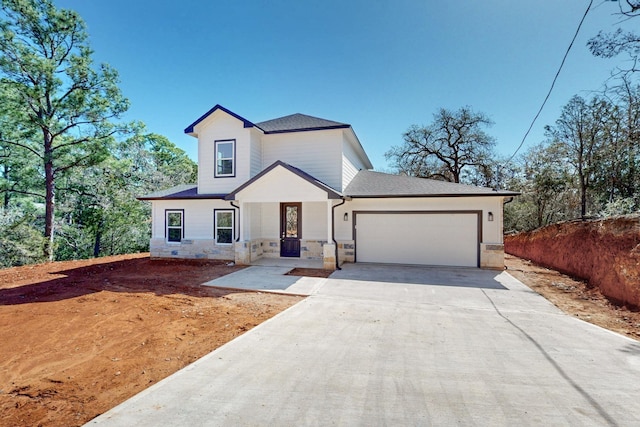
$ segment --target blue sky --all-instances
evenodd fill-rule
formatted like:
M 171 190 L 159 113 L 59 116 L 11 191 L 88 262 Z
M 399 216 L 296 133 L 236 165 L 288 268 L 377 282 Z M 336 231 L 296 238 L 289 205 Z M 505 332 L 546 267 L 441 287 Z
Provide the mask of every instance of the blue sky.
M 497 139 L 497 152 L 507 158 L 516 149 L 545 95 L 588 2 L 584 0 L 541 0 L 524 2 L 511 0 L 387 0 L 288 0 L 240 1 L 54 0 L 57 6 L 77 10 L 86 22 L 96 62 L 107 62 L 120 72 L 121 88 L 132 104 L 126 118 L 144 121 L 150 131 L 165 135 L 196 160 L 197 141 L 183 133 L 184 128 L 217 103 L 256 123 L 296 112 L 351 124 L 377 170 L 389 170 L 383 153 L 402 142 L 402 134 L 411 124 L 429 124 L 437 109 L 469 106 L 490 116 L 496 124 L 487 131 Z M 620 60 L 594 58 L 586 47 L 586 41 L 600 30 L 615 30 L 620 19 L 616 2 L 595 0 L 551 97 L 523 149 L 544 140 L 544 126 L 557 120 L 561 107 L 576 93 L 587 97 L 600 88 Z

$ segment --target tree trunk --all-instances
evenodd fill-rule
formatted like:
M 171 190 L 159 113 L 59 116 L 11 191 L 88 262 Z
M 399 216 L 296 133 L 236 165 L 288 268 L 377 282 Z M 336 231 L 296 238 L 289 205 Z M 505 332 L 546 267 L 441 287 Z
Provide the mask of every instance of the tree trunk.
M 45 185 L 46 189 L 45 200 L 45 227 L 44 257 L 49 261 L 54 261 L 54 225 L 55 203 L 55 178 L 53 160 L 52 144 L 51 135 L 45 129 L 44 134 L 44 153 Z
M 94 258 L 95 258 L 99 257 L 101 246 L 102 230 L 104 222 L 105 221 L 101 218 L 98 223 L 96 232 L 95 236 L 93 254 Z
M 584 219 L 586 215 L 586 211 L 587 197 L 586 193 L 587 191 L 587 186 L 585 182 L 584 176 L 580 173 L 580 182 L 581 204 L 581 218 Z

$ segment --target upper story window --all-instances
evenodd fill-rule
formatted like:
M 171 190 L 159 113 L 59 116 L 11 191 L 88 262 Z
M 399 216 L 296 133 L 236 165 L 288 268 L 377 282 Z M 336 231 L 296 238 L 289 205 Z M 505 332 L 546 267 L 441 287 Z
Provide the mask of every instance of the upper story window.
M 215 177 L 235 177 L 235 140 L 217 140 L 215 143 Z
M 166 218 L 166 236 L 167 242 L 181 242 L 183 238 L 184 234 L 184 220 L 183 218 L 184 214 L 184 210 L 168 210 L 165 212 Z

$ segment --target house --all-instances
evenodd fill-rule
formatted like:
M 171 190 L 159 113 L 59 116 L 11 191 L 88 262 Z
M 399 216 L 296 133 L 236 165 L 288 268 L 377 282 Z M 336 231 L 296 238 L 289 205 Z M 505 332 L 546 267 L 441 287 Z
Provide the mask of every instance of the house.
M 503 268 L 503 203 L 519 193 L 370 171 L 373 167 L 351 125 L 300 114 L 254 123 L 221 106 L 217 105 L 186 128 L 184 132 L 198 139 L 198 184 L 179 186 L 140 197 L 152 202 L 152 233 L 150 245 L 151 256 L 155 258 L 199 258 L 233 260 L 239 264 L 250 264 L 260 258 L 290 257 L 323 261 L 324 269 L 335 269 L 344 262 L 365 262 Z

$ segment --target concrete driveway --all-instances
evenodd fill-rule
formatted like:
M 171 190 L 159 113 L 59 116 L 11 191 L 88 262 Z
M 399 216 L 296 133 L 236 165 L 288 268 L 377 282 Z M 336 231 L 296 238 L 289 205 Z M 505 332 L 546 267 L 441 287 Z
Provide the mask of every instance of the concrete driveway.
M 225 426 L 336 425 L 342 426 L 457 425 L 505 426 L 526 425 L 564 426 L 640 425 L 640 343 L 567 316 L 506 273 L 468 269 L 427 268 L 350 264 L 327 279 L 316 280 L 310 297 L 101 416 L 87 425 L 120 426 Z

